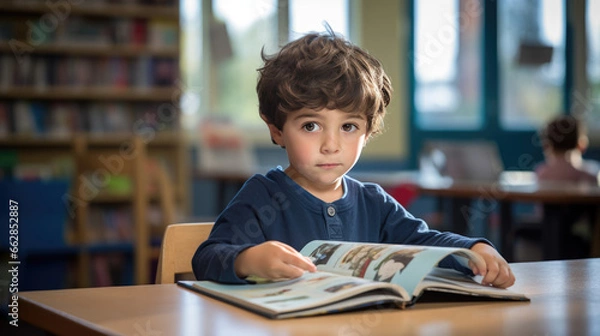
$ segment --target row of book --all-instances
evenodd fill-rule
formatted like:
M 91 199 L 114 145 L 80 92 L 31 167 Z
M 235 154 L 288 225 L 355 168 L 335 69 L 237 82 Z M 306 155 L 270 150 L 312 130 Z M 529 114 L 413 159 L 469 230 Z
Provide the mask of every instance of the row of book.
M 133 242 L 134 232 L 131 206 L 114 207 L 98 206 L 93 206 L 89 208 L 88 222 L 86 224 L 86 233 L 87 243 L 93 244 L 98 243 L 108 243 Z
M 48 181 L 58 179 L 69 179 L 76 173 L 75 165 L 72 157 L 65 155 L 64 156 L 58 155 L 52 159 L 44 163 L 19 163 L 13 166 L 5 167 L 0 168 L 0 180 L 5 179 L 14 179 L 22 181 Z M 0 153 L 0 157 L 4 156 Z
M 88 221 L 86 224 L 86 236 L 88 244 L 106 244 L 133 243 L 133 239 L 134 233 L 131 208 L 127 207 L 101 207 L 96 206 L 90 207 Z M 93 254 L 90 261 L 90 281 L 92 286 L 107 286 L 119 284 L 123 284 L 128 261 L 127 256 L 122 253 L 114 252 L 110 253 Z
M 134 222 L 131 207 L 127 206 L 116 206 L 94 205 L 89 208 L 88 220 L 86 224 L 86 234 L 87 244 L 104 244 L 133 243 L 135 236 Z M 162 238 L 164 231 L 164 226 L 163 213 L 159 205 L 154 203 L 148 205 L 146 216 L 151 239 L 154 240 Z
M 95 5 L 111 4 L 128 5 L 137 5 L 174 6 L 178 4 L 179 0 L 94 0 L 92 1 L 86 1 L 87 4 L 89 2 Z M 12 0 L 12 2 L 22 4 L 45 4 L 49 1 L 45 0 Z M 10 2 L 11 0 L 2 0 L 5 1 Z
M 28 20 L 28 24 L 23 24 L 24 18 L 16 16 L 11 18 L 4 18 L 0 24 L 0 41 L 8 42 L 12 39 L 35 46 L 46 45 L 65 45 L 70 46 L 74 45 L 111 46 L 115 45 L 132 46 L 147 46 L 152 48 L 177 47 L 179 42 L 179 27 L 176 21 L 160 19 L 143 19 L 111 18 L 103 20 L 74 16 L 63 22 L 53 30 L 44 26 L 45 20 Z
M 77 132 L 85 132 L 91 134 L 109 134 L 120 133 L 145 135 L 161 132 L 172 132 L 178 129 L 178 112 L 173 106 L 156 103 L 57 103 L 46 104 L 36 101 L 15 101 L 14 103 L 0 102 L 0 138 L 7 138 L 11 135 L 66 137 L 70 136 Z
M 112 208 L 96 206 L 91 208 L 87 229 L 88 242 L 92 244 L 106 244 L 133 243 L 134 237 L 134 231 L 131 211 L 125 208 Z M 133 279 L 127 279 L 132 276 L 131 271 L 131 264 L 129 253 L 110 252 L 106 253 L 92 254 L 91 261 L 90 278 L 92 286 L 107 286 L 128 284 Z M 148 208 L 148 223 L 150 227 L 151 239 L 160 241 L 164 232 L 164 228 L 162 224 L 162 213 L 159 207 L 151 204 Z
M 142 57 L 133 59 L 122 57 L 68 57 L 46 56 L 33 56 L 29 55 L 23 56 L 18 59 L 9 54 L 2 54 L 0 58 L 0 90 L 17 86 L 29 86 L 39 88 L 44 88 L 58 86 L 83 88 L 88 87 L 115 87 L 119 88 L 132 87 L 139 88 L 174 86 L 179 73 L 177 60 L 168 58 Z
M 133 275 L 131 253 L 107 252 L 92 255 L 90 265 L 90 276 L 91 286 L 110 286 L 131 284 Z M 116 211 L 99 209 L 94 216 L 98 220 L 104 220 L 100 222 L 91 223 L 93 239 L 101 239 L 92 242 L 109 244 L 114 243 L 133 242 L 133 229 L 130 225 L 126 226 L 121 222 L 127 217 L 131 217 L 130 213 L 124 213 L 119 214 L 119 210 Z M 151 221 L 151 232 L 156 231 L 162 233 Z M 159 211 L 152 207 L 148 211 L 153 212 Z M 152 213 L 148 215 L 152 218 Z

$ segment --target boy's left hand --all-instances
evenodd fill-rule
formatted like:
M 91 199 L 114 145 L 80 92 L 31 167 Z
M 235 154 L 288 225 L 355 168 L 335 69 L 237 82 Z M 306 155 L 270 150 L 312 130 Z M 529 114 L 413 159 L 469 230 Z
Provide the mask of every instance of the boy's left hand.
M 515 281 L 515 278 L 506 260 L 499 254 L 495 248 L 485 243 L 480 242 L 472 246 L 471 250 L 479 254 L 483 258 L 477 264 L 469 261 L 469 265 L 474 274 L 483 276 L 482 284 L 502 288 L 507 288 L 513 285 Z

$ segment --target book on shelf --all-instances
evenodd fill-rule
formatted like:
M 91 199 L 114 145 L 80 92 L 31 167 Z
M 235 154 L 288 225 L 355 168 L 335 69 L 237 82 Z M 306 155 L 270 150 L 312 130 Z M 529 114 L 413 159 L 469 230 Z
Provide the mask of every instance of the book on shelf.
M 317 240 L 308 243 L 299 253 L 310 258 L 317 267 L 318 271 L 313 273 L 306 272 L 299 278 L 275 282 L 259 281 L 254 284 L 221 284 L 209 281 L 178 281 L 179 285 L 218 299 L 273 319 L 278 319 L 325 314 L 375 307 L 385 307 L 406 308 L 421 300 L 459 301 L 464 300 L 506 300 L 529 301 L 528 296 L 505 289 L 483 285 L 479 282 L 481 276 L 473 277 L 452 269 L 438 267 L 439 262 L 447 257 L 455 259 L 460 265 L 467 267 L 469 260 L 475 260 L 482 257 L 469 249 L 457 248 L 326 241 Z
M 167 57 L 154 57 L 143 55 L 134 59 L 116 56 L 108 57 L 69 56 L 65 57 L 28 55 L 21 56 L 18 61 L 9 54 L 0 55 L 0 92 L 21 87 L 29 90 L 34 89 L 42 94 L 46 90 L 55 87 L 69 88 L 71 92 L 82 92 L 84 88 L 99 89 L 108 87 L 117 88 L 134 88 L 145 89 L 155 87 L 168 87 L 173 86 L 179 74 L 178 60 Z
M 86 227 L 87 243 L 94 244 L 112 244 L 128 242 L 132 242 L 134 235 L 133 221 L 132 219 L 133 215 L 131 210 L 125 206 L 115 207 L 93 205 L 89 210 L 88 220 Z
M 148 39 L 147 43 L 151 46 L 157 48 L 172 47 L 176 47 L 178 43 L 179 27 L 177 22 L 170 20 L 153 19 L 148 21 L 147 29 L 148 31 Z
M 79 105 L 72 103 L 54 103 L 50 105 L 50 114 L 46 117 L 47 121 L 47 135 L 56 138 L 67 138 L 72 136 L 76 132 L 83 129 L 83 121 L 81 117 L 80 109 Z
M 46 130 L 46 126 L 47 106 L 41 103 L 37 102 L 17 101 L 13 106 L 14 129 L 16 134 L 25 135 L 36 135 L 43 134 Z
M 10 126 L 11 122 L 10 113 L 10 105 L 4 102 L 0 102 L 0 138 L 7 138 L 10 134 Z
M 7 132 L 16 135 L 36 137 L 43 136 L 47 136 L 57 138 L 63 138 L 71 136 L 76 132 L 84 128 L 83 120 L 80 111 L 80 105 L 73 103 L 60 103 L 44 104 L 39 102 L 19 100 L 12 104 L 6 104 L 7 122 Z
M 170 111 L 159 103 L 136 102 L 132 103 L 114 102 L 54 102 L 47 104 L 33 100 L 17 100 L 12 102 L 0 102 L 0 137 L 6 137 L 13 135 L 36 137 L 42 137 L 63 138 L 71 136 L 77 132 L 87 132 L 94 135 L 121 134 L 136 134 L 153 138 L 159 133 L 165 133 L 177 131 L 177 110 Z
M 15 82 L 15 72 L 14 68 L 16 67 L 16 59 L 9 54 L 2 54 L 0 57 L 0 90 L 9 89 Z
M 178 61 L 171 58 L 153 58 L 151 71 L 152 71 L 153 80 L 152 84 L 156 87 L 170 87 L 174 85 L 179 74 L 178 71 Z
M 54 42 L 60 44 L 73 45 L 104 46 L 108 46 L 112 44 L 111 36 L 111 32 L 114 26 L 109 23 L 87 18 L 74 16 L 70 18 L 57 30 L 57 35 Z

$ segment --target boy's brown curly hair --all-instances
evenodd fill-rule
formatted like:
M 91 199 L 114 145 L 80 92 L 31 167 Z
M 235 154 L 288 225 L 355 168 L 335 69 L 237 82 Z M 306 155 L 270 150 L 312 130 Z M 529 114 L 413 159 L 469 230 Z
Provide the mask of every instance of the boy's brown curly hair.
M 390 101 L 392 88 L 390 80 L 384 71 L 380 62 L 364 50 L 334 33 L 329 29 L 324 33 L 311 33 L 289 43 L 273 56 L 266 56 L 263 49 L 261 53 L 264 64 L 259 70 L 257 89 L 259 104 L 259 111 L 267 123 L 272 124 L 281 130 L 289 113 L 304 108 L 319 110 L 323 108 L 340 110 L 351 113 L 364 113 L 367 118 L 367 131 L 372 135 L 382 132 L 385 110 Z

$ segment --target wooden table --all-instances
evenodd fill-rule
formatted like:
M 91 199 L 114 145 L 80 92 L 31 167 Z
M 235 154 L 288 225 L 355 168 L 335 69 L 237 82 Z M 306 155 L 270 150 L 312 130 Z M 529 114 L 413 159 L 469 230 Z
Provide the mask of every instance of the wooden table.
M 424 177 L 416 171 L 378 172 L 355 173 L 354 177 L 365 182 L 369 181 L 377 183 L 386 189 L 402 184 L 410 184 L 414 186 L 419 195 L 426 195 L 449 199 L 453 202 L 451 218 L 452 222 L 451 230 L 460 233 L 465 233 L 469 217 L 486 216 L 498 209 L 500 220 L 500 249 L 507 260 L 513 260 L 513 230 L 515 222 L 512 211 L 513 203 L 518 202 L 531 202 L 543 204 L 551 211 L 560 207 L 578 205 L 585 205 L 589 207 L 595 207 L 597 212 L 596 221 L 600 221 L 600 186 L 596 186 L 558 183 L 536 183 L 531 172 L 504 172 L 498 181 L 458 181 L 447 178 L 430 178 Z M 548 260 L 560 258 L 561 229 L 559 220 L 550 213 L 545 220 L 542 241 L 544 258 Z M 600 224 L 596 222 L 596 231 L 594 239 L 600 239 Z M 600 244 L 596 243 L 591 255 L 598 256 L 600 252 L 596 250 Z
M 545 206 L 546 210 L 542 233 L 542 243 L 543 255 L 545 259 L 557 259 L 561 257 L 561 227 L 561 223 L 558 217 L 553 214 L 553 210 L 574 205 L 586 205 L 590 207 L 595 207 L 600 211 L 600 187 L 595 186 L 570 184 L 527 184 L 492 182 L 473 182 L 459 181 L 446 185 L 419 185 L 417 190 L 420 194 L 454 198 L 475 200 L 469 211 L 470 216 L 484 215 L 498 208 L 500 217 L 500 248 L 505 257 L 509 260 L 513 259 L 513 237 L 515 222 L 512 209 L 514 202 L 530 202 L 539 203 Z M 466 212 L 462 211 L 461 216 Z
M 90 335 L 111 334 L 136 335 L 366 335 L 600 335 L 600 259 L 567 260 L 511 264 L 518 282 L 511 289 L 528 294 L 532 302 L 489 302 L 421 303 L 405 310 L 374 310 L 286 320 L 271 320 L 174 285 L 155 285 L 58 290 L 54 291 L 22 292 L 19 301 L 20 319 L 58 335 Z

